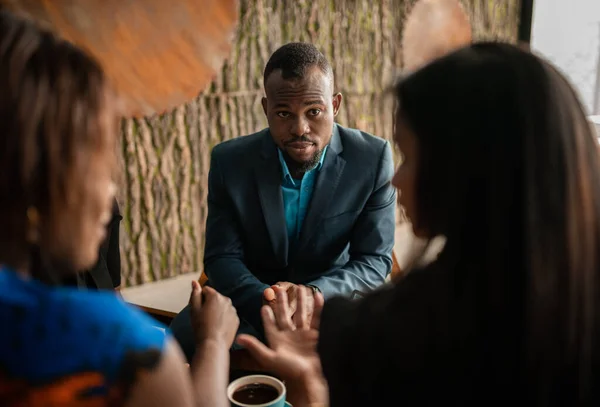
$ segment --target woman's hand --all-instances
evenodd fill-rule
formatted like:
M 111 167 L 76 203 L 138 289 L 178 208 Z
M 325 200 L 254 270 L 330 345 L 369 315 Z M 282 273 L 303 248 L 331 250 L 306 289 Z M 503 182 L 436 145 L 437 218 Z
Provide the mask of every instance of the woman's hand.
M 205 341 L 211 339 L 223 344 L 229 348 L 233 343 L 239 324 L 239 319 L 236 311 L 230 299 L 223 296 L 210 287 L 201 288 L 197 281 L 192 281 L 192 291 L 189 302 L 190 306 L 191 322 L 195 337 L 196 345 L 200 345 Z
M 320 361 L 316 349 L 318 338 L 318 327 L 324 300 L 320 293 L 314 294 L 314 301 L 308 298 L 312 290 L 300 289 L 298 293 L 296 314 L 292 322 L 286 291 L 278 287 L 273 287 L 276 295 L 276 303 L 272 306 L 265 306 L 261 309 L 265 333 L 270 348 L 261 343 L 258 339 L 248 335 L 239 335 L 237 343 L 247 348 L 251 355 L 265 368 L 277 374 L 285 380 L 288 391 L 288 397 L 294 406 L 301 406 L 328 402 L 328 394 L 327 385 L 322 373 Z M 314 303 L 314 308 L 311 319 L 309 305 Z

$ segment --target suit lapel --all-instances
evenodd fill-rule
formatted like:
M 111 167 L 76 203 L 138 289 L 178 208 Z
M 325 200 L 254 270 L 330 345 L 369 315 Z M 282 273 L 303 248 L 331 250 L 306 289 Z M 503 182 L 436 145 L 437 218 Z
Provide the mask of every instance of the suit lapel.
M 317 229 L 337 189 L 346 162 L 340 155 L 343 149 L 337 124 L 334 127 L 332 138 L 330 143 L 321 169 L 317 177 L 314 187 L 311 200 L 307 214 L 303 223 L 298 246 L 298 251 L 300 251 L 306 246 Z
M 257 162 L 255 169 L 256 182 L 264 218 L 271 242 L 277 261 L 284 265 L 287 265 L 288 249 L 288 240 L 281 187 L 281 170 L 277 153 L 276 146 L 272 140 L 268 130 L 265 130 L 261 158 Z

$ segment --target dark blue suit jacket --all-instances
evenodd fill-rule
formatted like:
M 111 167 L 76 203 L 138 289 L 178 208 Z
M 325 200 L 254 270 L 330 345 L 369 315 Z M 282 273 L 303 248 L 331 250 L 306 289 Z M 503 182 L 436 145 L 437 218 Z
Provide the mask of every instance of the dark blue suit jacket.
M 259 310 L 262 304 L 263 289 L 279 281 L 316 285 L 327 299 L 337 295 L 350 295 L 354 290 L 367 291 L 381 285 L 391 270 L 394 239 L 396 193 L 390 182 L 394 171 L 392 153 L 388 141 L 356 130 L 334 125 L 334 131 L 321 169 L 316 180 L 311 202 L 301 230 L 297 249 L 292 253 L 289 249 L 281 189 L 282 173 L 277 150 L 268 129 L 221 143 L 213 149 L 209 175 L 208 210 L 204 264 L 209 284 L 224 295 L 230 297 L 240 316 L 256 328 L 261 327 Z

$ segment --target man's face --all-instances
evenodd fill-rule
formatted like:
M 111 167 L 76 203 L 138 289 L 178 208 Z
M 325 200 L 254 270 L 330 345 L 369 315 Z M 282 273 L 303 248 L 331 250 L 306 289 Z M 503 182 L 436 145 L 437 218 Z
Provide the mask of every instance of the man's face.
M 267 117 L 271 134 L 276 144 L 283 152 L 287 162 L 301 172 L 305 172 L 315 167 L 318 163 L 324 149 L 331 139 L 335 115 L 337 115 L 341 101 L 341 94 L 333 95 L 333 85 L 331 79 L 316 66 L 307 71 L 303 78 L 296 78 L 287 80 L 282 77 L 280 70 L 274 71 L 268 78 L 265 84 L 266 96 L 263 100 L 263 108 Z

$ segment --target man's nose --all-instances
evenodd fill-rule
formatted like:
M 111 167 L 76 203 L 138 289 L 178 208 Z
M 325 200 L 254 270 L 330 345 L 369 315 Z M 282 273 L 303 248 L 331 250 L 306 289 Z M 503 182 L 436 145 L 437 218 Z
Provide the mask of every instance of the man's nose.
M 300 137 L 310 132 L 310 128 L 308 124 L 308 122 L 304 117 L 300 116 L 294 120 L 291 125 L 290 130 L 290 134 L 296 137 Z

